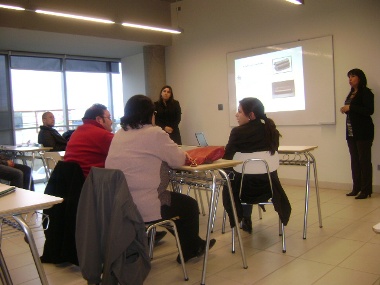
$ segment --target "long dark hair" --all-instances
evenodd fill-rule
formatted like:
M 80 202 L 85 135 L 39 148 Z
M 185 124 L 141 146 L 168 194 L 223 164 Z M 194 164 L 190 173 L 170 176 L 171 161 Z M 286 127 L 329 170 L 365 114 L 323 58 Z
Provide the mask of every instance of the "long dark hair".
M 263 120 L 265 124 L 266 141 L 269 147 L 269 150 L 272 155 L 278 150 L 279 144 L 279 138 L 281 135 L 277 129 L 274 121 L 266 116 L 264 106 L 260 100 L 252 97 L 248 97 L 243 99 L 239 101 L 240 107 L 241 105 L 242 110 L 246 116 L 249 116 L 249 113 L 253 112 L 256 118 L 256 119 Z
M 164 101 L 161 95 L 163 90 L 166 88 L 167 88 L 171 91 L 171 95 L 167 102 L 168 103 L 170 104 L 172 101 L 173 103 L 174 97 L 173 91 L 171 86 L 167 85 L 166 85 L 162 87 L 159 94 L 159 100 L 162 104 Z
M 359 83 L 358 88 L 359 90 L 363 89 L 367 87 L 367 81 L 365 73 L 360 69 L 356 68 L 351 70 L 347 73 L 348 78 L 350 76 L 357 76 L 359 79 Z M 351 88 L 351 91 L 353 91 L 353 88 Z
M 141 128 L 146 124 L 152 124 L 152 118 L 154 110 L 154 105 L 151 99 L 144 95 L 133 95 L 127 102 L 124 109 L 124 116 L 120 120 L 120 126 L 126 131 L 128 126 L 133 129 L 137 129 Z

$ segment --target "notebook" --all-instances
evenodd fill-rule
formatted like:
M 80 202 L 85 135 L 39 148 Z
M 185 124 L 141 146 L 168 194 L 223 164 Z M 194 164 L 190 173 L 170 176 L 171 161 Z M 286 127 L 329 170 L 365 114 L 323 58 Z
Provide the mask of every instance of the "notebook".
M 7 185 L 5 184 L 0 183 L 0 197 L 4 196 L 15 191 L 16 189 L 16 187 Z
M 195 135 L 197 139 L 199 146 L 205 147 L 203 146 L 208 146 L 208 144 L 203 133 L 204 132 L 196 132 Z

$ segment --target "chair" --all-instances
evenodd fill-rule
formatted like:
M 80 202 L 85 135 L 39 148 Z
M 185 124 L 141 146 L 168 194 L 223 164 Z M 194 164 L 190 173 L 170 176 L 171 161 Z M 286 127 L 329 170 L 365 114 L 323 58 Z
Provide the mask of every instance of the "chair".
M 81 268 L 83 277 L 90 283 L 115 284 L 142 284 L 149 272 L 153 246 L 149 251 L 147 233 L 151 233 L 150 244 L 154 245 L 155 230 L 157 226 L 163 226 L 167 224 L 173 227 L 181 260 L 184 261 L 175 225 L 173 221 L 168 220 L 151 222 L 147 229 L 129 191 L 124 174 L 121 170 L 92 167 L 84 185 L 78 206 L 76 236 L 79 264 Z M 186 281 L 188 279 L 184 263 L 181 262 Z M 134 257 L 133 262 L 128 262 L 129 257 Z
M 40 154 L 42 159 L 45 170 L 47 181 L 50 178 L 51 174 L 58 162 L 62 160 L 62 157 L 59 152 L 41 152 Z
M 269 151 L 260 151 L 262 152 L 244 153 L 237 152 L 233 159 L 238 160 L 244 161 L 243 164 L 238 165 L 233 168 L 237 173 L 241 173 L 240 194 L 241 192 L 243 183 L 244 175 L 249 174 L 267 174 L 269 179 L 270 189 L 272 193 L 272 197 L 270 201 L 266 202 L 262 202 L 258 203 L 259 214 L 259 218 L 262 219 L 262 215 L 261 210 L 263 206 L 268 204 L 273 205 L 273 185 L 271 176 L 271 172 L 276 171 L 279 166 L 279 159 L 277 151 L 273 156 Z M 279 217 L 279 235 L 282 236 L 282 252 L 286 253 L 285 231 L 284 224 Z M 233 250 L 234 252 L 234 227 L 232 230 Z M 224 212 L 223 225 L 223 230 L 225 227 L 225 218 L 226 212 Z
M 45 194 L 64 198 L 63 202 L 42 212 L 50 217 L 49 227 L 44 223 L 45 231 L 45 241 L 43 253 L 40 260 L 44 263 L 52 263 L 57 264 L 67 262 L 78 265 L 77 250 L 75 242 L 75 233 L 77 209 L 82 187 L 85 180 L 81 167 L 75 162 L 58 161 L 57 165 L 54 169 L 45 189 Z
M 170 220 L 165 220 L 157 221 L 150 223 L 146 223 L 147 227 L 146 233 L 149 238 L 149 256 L 152 261 L 153 257 L 153 253 L 155 242 L 156 231 L 156 227 L 159 226 L 166 228 L 169 231 L 174 233 L 174 237 L 175 237 L 179 255 L 180 257 L 183 272 L 184 276 L 184 280 L 187 281 L 189 280 L 186 269 L 179 238 L 176 226 L 174 220 L 174 219 Z

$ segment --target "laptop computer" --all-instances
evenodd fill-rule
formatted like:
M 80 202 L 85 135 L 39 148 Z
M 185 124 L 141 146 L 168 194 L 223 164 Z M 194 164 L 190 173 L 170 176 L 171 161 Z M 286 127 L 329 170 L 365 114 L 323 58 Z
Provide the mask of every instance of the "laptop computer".
M 208 146 L 208 144 L 206 140 L 203 132 L 196 132 L 195 135 L 199 145 L 200 146 L 205 147 L 203 146 Z

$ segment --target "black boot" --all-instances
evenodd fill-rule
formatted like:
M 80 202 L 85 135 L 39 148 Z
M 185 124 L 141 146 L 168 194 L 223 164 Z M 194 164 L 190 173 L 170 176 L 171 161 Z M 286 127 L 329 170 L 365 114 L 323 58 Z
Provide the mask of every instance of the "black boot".
M 346 196 L 357 196 L 359 192 L 360 191 L 356 191 L 352 190 L 351 192 L 346 194 Z
M 366 193 L 362 191 L 359 195 L 354 198 L 357 199 L 366 199 L 367 197 L 371 197 L 371 193 Z
M 242 222 L 242 227 L 243 231 L 245 231 L 251 234 L 252 232 L 252 224 L 251 217 L 243 217 Z

